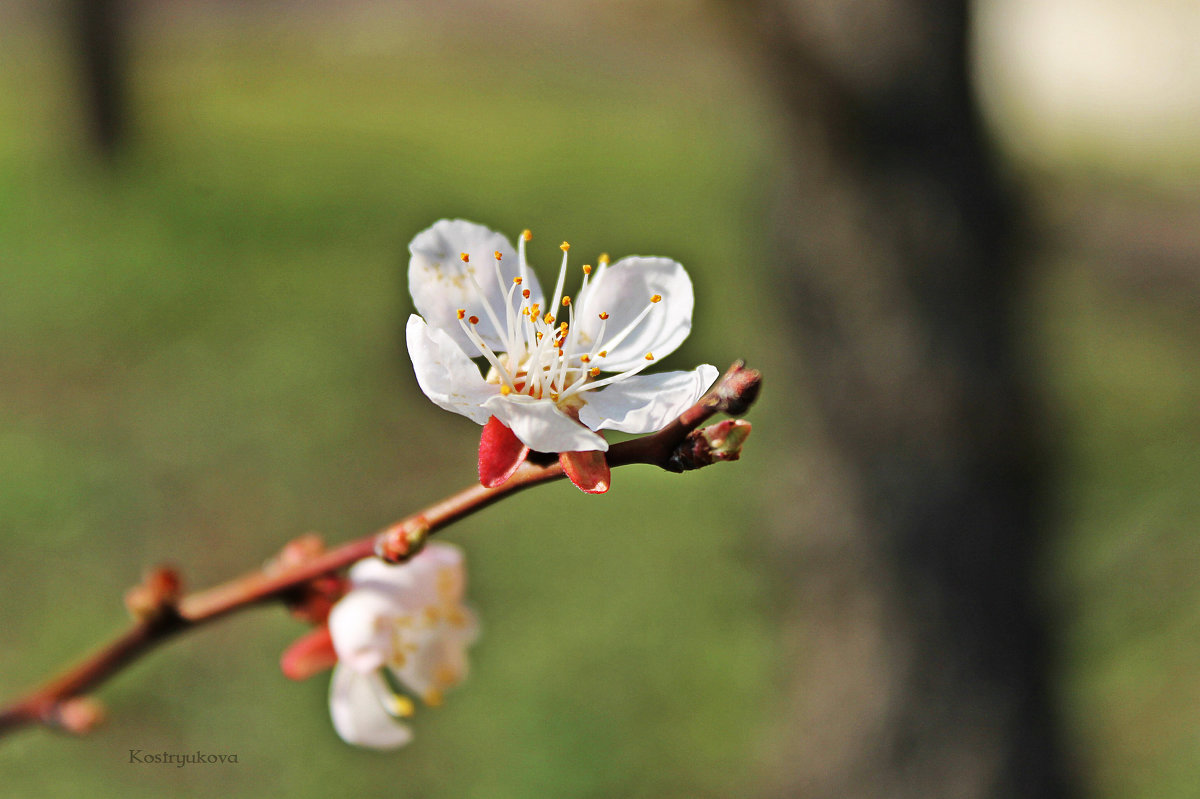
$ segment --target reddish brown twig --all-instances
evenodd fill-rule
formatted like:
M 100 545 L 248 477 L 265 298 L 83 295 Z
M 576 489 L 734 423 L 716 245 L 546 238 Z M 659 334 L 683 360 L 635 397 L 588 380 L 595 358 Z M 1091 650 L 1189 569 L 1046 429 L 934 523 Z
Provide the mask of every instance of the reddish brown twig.
M 84 695 L 163 642 L 176 635 L 251 606 L 296 595 L 315 580 L 341 570 L 362 559 L 376 555 L 398 562 L 418 552 L 426 536 L 513 493 L 564 476 L 558 460 L 548 463 L 529 460 L 497 489 L 475 484 L 380 531 L 295 563 L 254 571 L 209 589 L 180 596 L 180 578 L 174 570 L 158 569 L 127 594 L 126 601 L 136 620 L 133 626 L 71 668 L 0 710 L 0 736 L 26 726 L 42 724 L 79 733 L 88 730 L 102 717 L 98 705 L 87 702 Z M 643 463 L 679 472 L 679 449 L 688 448 L 689 469 L 732 458 L 726 453 L 716 453 L 708 461 L 697 462 L 694 443 L 686 439 L 715 413 L 743 414 L 757 394 L 761 375 L 738 362 L 696 403 L 665 428 L 656 433 L 616 444 L 607 451 L 609 466 Z

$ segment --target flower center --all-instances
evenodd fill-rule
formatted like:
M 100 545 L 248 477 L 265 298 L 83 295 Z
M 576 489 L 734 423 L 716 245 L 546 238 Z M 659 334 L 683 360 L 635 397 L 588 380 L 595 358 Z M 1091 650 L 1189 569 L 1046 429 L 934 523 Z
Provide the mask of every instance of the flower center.
M 486 381 L 498 385 L 502 395 L 522 395 L 537 399 L 550 399 L 566 412 L 576 411 L 583 403 L 580 393 L 618 382 L 647 368 L 654 359 L 653 353 L 646 353 L 643 362 L 633 368 L 598 380 L 609 352 L 623 342 L 662 301 L 661 295 L 652 295 L 643 309 L 619 331 L 610 334 L 608 330 L 609 311 L 598 312 L 599 326 L 594 335 L 583 333 L 575 318 L 576 306 L 569 295 L 563 295 L 570 245 L 564 241 L 560 246 L 563 256 L 552 300 L 545 309 L 532 297 L 530 289 L 524 286 L 528 270 L 524 244 L 533 237 L 527 229 L 519 239 L 519 274 L 507 289 L 503 311 L 504 320 L 491 305 L 475 276 L 468 254 L 460 255 L 482 311 L 502 337 L 504 349 L 495 353 L 475 330 L 480 318 L 464 309 L 457 310 L 459 325 L 490 365 Z M 587 264 L 582 267 L 582 284 L 577 296 L 582 300 L 587 295 L 590 280 L 593 293 L 604 279 L 609 262 L 607 255 L 601 255 L 597 271 Z M 501 252 L 495 252 L 493 264 L 498 285 L 505 285 L 500 270 Z

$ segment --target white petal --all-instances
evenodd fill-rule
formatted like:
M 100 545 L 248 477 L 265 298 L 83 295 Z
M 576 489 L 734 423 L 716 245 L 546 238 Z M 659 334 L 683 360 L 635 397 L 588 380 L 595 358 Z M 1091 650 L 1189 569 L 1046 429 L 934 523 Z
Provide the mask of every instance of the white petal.
M 545 399 L 539 400 L 520 395 L 503 396 L 498 394 L 484 404 L 485 410 L 508 426 L 519 439 L 533 450 L 551 453 L 568 451 L 607 450 L 608 446 L 602 437 L 591 431 L 559 410 L 552 401 Z
M 433 402 L 444 409 L 466 416 L 479 424 L 485 424 L 490 414 L 481 409 L 481 403 L 499 392 L 499 386 L 487 383 L 476 366 L 454 340 L 444 331 L 428 325 L 419 316 L 411 315 L 406 328 L 407 345 L 419 386 Z
M 381 621 L 397 613 L 396 602 L 391 595 L 368 589 L 357 587 L 334 605 L 329 616 L 329 630 L 339 662 L 360 673 L 369 673 L 382 666 L 392 649 L 389 626 Z
M 435 542 L 430 544 L 406 565 L 413 577 L 414 585 L 427 604 L 439 601 L 461 601 L 465 590 L 465 571 L 463 563 L 463 554 L 459 548 L 445 543 Z
M 506 296 L 514 278 L 521 273 L 517 253 L 506 237 L 483 226 L 463 220 L 441 220 L 416 236 L 410 244 L 409 287 L 417 311 L 434 327 L 446 331 L 464 351 L 473 352 L 475 348 L 458 323 L 456 310 L 463 309 L 480 319 L 476 329 L 485 342 L 496 351 L 503 350 L 503 326 L 507 325 L 505 306 Z M 530 289 L 532 301 L 540 301 L 541 293 L 535 276 L 529 271 L 525 276 L 522 288 Z M 498 331 L 484 309 L 485 298 L 497 316 L 502 329 Z M 497 281 L 494 252 L 501 252 L 500 272 L 501 280 Z M 520 294 L 514 291 L 514 308 L 520 308 Z M 467 271 L 472 271 L 479 290 L 473 285 Z M 460 260 L 463 253 L 469 254 L 469 264 Z
M 388 591 L 394 586 L 406 586 L 412 583 L 412 571 L 403 564 L 390 564 L 376 557 L 370 557 L 359 561 L 350 568 L 348 575 L 354 588 L 370 586 L 382 592 Z M 411 561 L 416 561 L 426 553 L 423 552 Z
M 611 429 L 634 434 L 648 433 L 661 429 L 698 400 L 719 375 L 716 367 L 705 364 L 690 372 L 671 372 L 649 375 L 635 375 L 593 392 L 585 392 L 581 395 L 587 402 L 580 411 L 580 420 L 589 427 L 595 429 Z
M 432 689 L 440 692 L 458 685 L 468 676 L 467 646 L 474 640 L 474 636 L 463 634 L 474 630 L 474 618 L 463 608 L 470 626 L 462 629 L 453 628 L 442 622 L 423 636 L 416 649 L 405 661 L 403 666 L 393 669 L 394 674 L 407 690 L 428 702 Z
M 604 345 L 634 320 L 656 294 L 662 297 L 628 337 L 615 347 L 610 347 L 606 358 L 595 362 L 605 372 L 620 372 L 642 363 L 645 355 L 652 352 L 657 360 L 674 351 L 686 338 L 690 331 L 694 300 L 691 281 L 681 264 L 667 258 L 629 257 L 610 265 L 577 301 L 576 325 L 585 342 L 594 343 L 601 327 L 600 312 L 608 313 Z
M 412 738 L 412 732 L 408 727 L 398 722 L 386 712 L 372 684 L 373 675 L 362 674 L 340 665 L 334 668 L 330 689 L 330 708 L 332 721 L 339 736 L 348 743 L 378 749 L 392 749 L 408 743 Z

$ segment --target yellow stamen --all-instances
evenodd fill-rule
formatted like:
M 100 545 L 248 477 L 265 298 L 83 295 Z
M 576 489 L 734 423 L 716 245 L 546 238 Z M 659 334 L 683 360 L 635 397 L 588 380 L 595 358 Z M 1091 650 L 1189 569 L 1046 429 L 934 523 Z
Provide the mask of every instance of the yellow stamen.
M 472 315 L 466 320 L 471 324 L 476 326 L 479 322 L 479 316 Z
M 582 266 L 582 270 L 585 275 L 590 275 L 592 271 L 592 266 L 586 264 Z
M 561 245 L 560 244 L 560 249 L 565 252 L 567 252 L 570 248 L 569 242 L 563 241 Z
M 593 367 L 588 370 L 588 375 L 593 378 L 597 377 L 600 373 L 600 369 L 597 367 Z
M 589 355 L 585 354 L 584 354 L 580 356 L 582 364 L 583 363 L 589 363 L 591 359 Z
M 655 294 L 649 299 L 653 303 L 657 303 L 662 300 L 662 296 L 659 294 Z
M 606 357 L 607 353 L 607 350 L 601 350 L 597 355 L 602 358 L 602 357 Z
M 570 296 L 564 296 L 562 300 L 562 307 L 566 307 L 570 306 L 571 302 Z
M 514 285 L 515 284 L 519 285 L 523 282 L 523 278 L 519 276 L 513 278 Z
M 606 320 L 610 317 L 609 316 L 608 312 L 602 312 L 598 315 L 601 320 Z
M 502 260 L 502 256 L 501 252 L 495 250 L 494 255 L 495 259 L 498 261 Z
M 457 309 L 457 318 L 461 320 L 465 318 L 466 314 L 465 309 Z
M 527 299 L 531 296 L 531 292 L 529 289 L 526 289 L 522 290 L 522 297 L 526 299 Z
M 523 230 L 521 235 L 523 239 L 527 242 L 532 239 L 532 232 L 528 229 Z
M 645 360 L 649 361 L 653 361 L 655 359 L 654 358 L 653 354 L 648 352 L 645 356 Z
M 607 253 L 603 253 L 598 257 L 598 262 L 603 265 L 608 265 L 610 261 L 609 255 Z
M 502 396 L 507 396 L 511 393 L 511 389 L 506 385 L 502 385 L 500 388 L 500 392 Z
M 464 252 L 460 254 L 460 256 L 461 260 L 465 263 L 469 262 L 469 254 Z
M 543 322 L 548 325 L 554 324 L 555 317 L 548 311 L 543 318 Z

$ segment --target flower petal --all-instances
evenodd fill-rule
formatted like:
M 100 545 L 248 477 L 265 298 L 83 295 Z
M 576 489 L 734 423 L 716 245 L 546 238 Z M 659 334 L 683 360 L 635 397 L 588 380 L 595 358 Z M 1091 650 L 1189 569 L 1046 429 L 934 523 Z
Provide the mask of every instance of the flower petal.
M 505 302 L 513 278 L 521 274 L 518 255 L 506 237 L 483 226 L 463 220 L 440 220 L 414 238 L 410 244 L 409 287 L 416 308 L 432 327 L 446 331 L 466 353 L 476 349 L 458 324 L 457 309 L 463 309 L 480 319 L 475 329 L 493 350 L 505 350 L 503 326 L 507 324 Z M 537 280 L 530 269 L 523 277 L 523 288 L 531 290 L 532 301 L 541 301 L 541 292 Z M 489 304 L 502 327 L 499 331 L 485 311 L 485 304 Z M 502 257 L 499 267 L 501 279 L 497 280 L 494 255 L 497 251 Z M 513 307 L 520 308 L 520 295 L 515 293 Z M 460 257 L 465 252 L 470 262 L 464 263 Z M 472 283 L 469 273 L 473 275 L 478 288 Z
M 460 347 L 445 331 L 429 326 L 420 316 L 410 315 L 406 329 L 407 345 L 418 383 L 422 391 L 436 404 L 444 409 L 466 416 L 479 424 L 485 423 L 491 414 L 481 408 L 481 403 L 499 392 L 499 387 L 486 382 L 477 367 Z
M 547 399 L 535 399 L 522 395 L 497 395 L 486 401 L 483 406 L 486 412 L 495 416 L 512 430 L 523 443 L 536 451 L 554 453 L 566 451 L 607 450 L 608 444 L 604 439 L 558 409 L 553 402 Z
M 347 743 L 377 749 L 393 749 L 408 743 L 412 738 L 412 731 L 388 714 L 372 683 L 377 675 L 360 673 L 340 665 L 334 671 L 330 689 L 330 708 L 333 724 L 339 736 Z
M 583 393 L 586 403 L 580 410 L 578 418 L 591 429 L 611 429 L 634 434 L 648 433 L 661 429 L 700 398 L 718 376 L 718 370 L 713 366 L 705 364 L 692 371 L 681 371 L 647 375 L 635 375 L 596 391 Z
M 662 297 L 627 337 L 616 346 L 608 347 L 607 357 L 595 363 L 606 372 L 624 371 L 642 363 L 647 352 L 661 358 L 674 351 L 686 338 L 690 331 L 694 301 L 692 284 L 682 265 L 672 259 L 652 257 L 627 257 L 608 267 L 577 301 L 576 325 L 586 347 L 603 347 L 635 319 L 657 294 Z M 598 314 L 608 313 L 603 342 L 595 343 L 602 324 Z
M 339 663 L 361 673 L 369 673 L 379 668 L 384 664 L 391 649 L 390 627 L 381 622 L 396 613 L 397 603 L 391 595 L 368 588 L 359 587 L 352 590 L 332 608 L 329 619 L 329 629 Z

